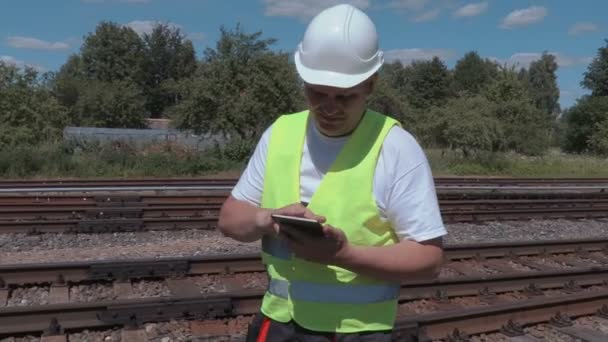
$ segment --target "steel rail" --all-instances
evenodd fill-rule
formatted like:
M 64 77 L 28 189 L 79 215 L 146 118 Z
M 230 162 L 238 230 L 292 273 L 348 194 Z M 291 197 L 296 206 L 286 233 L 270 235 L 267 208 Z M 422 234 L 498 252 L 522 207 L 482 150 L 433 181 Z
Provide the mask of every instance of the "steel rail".
M 103 205 L 122 205 L 122 203 L 141 203 L 149 205 L 165 203 L 169 201 L 177 203 L 222 203 L 231 192 L 222 190 L 211 190 L 209 191 L 179 192 L 155 193 L 151 192 L 130 192 L 99 194 L 86 192 L 69 194 L 59 193 L 23 194 L 0 194 L 0 205 L 38 204 L 42 205 L 61 204 Z M 593 192 L 561 192 L 557 191 L 531 192 L 506 192 L 500 189 L 494 189 L 494 191 L 474 192 L 467 192 L 458 190 L 445 192 L 439 191 L 437 194 L 439 201 L 491 201 L 560 200 L 591 200 L 600 201 L 608 199 L 608 192 L 597 191 Z
M 237 292 L 209 294 L 198 296 L 184 296 L 178 293 L 168 297 L 110 301 L 95 303 L 56 304 L 27 307 L 16 307 L 0 308 L 0 335 L 5 334 L 28 333 L 42 331 L 49 328 L 55 320 L 60 324 L 62 329 L 82 329 L 134 324 L 138 325 L 152 321 L 162 321 L 172 319 L 209 319 L 250 315 L 257 312 L 264 294 L 264 290 L 243 290 Z M 538 288 L 566 288 L 571 281 L 587 286 L 606 283 L 608 267 L 596 270 L 580 270 L 560 272 L 542 272 L 536 275 L 522 273 L 488 278 L 482 277 L 437 281 L 430 283 L 403 283 L 400 295 L 400 303 L 420 298 L 432 298 L 436 292 L 445 293 L 446 297 L 473 295 L 489 296 L 479 291 L 485 289 L 494 293 L 525 290 L 527 284 L 533 283 Z M 472 333 L 488 332 L 495 329 L 495 324 L 480 327 L 475 324 L 480 317 L 497 316 L 507 314 L 526 315 L 525 311 L 532 307 L 552 305 L 566 302 L 570 309 L 581 301 L 594 300 L 593 305 L 598 308 L 608 299 L 608 291 L 597 293 L 580 295 L 575 293 L 559 299 L 528 300 L 513 304 L 492 303 L 492 307 L 485 309 L 464 309 L 457 312 L 420 315 L 411 317 L 396 326 L 395 333 L 400 334 L 411 334 L 414 326 L 416 334 L 424 333 L 418 337 L 444 338 L 456 327 Z M 598 305 L 596 301 L 599 297 L 603 301 Z M 584 311 L 588 315 L 594 312 Z
M 170 217 L 130 218 L 100 219 L 80 220 L 76 219 L 62 220 L 9 221 L 0 221 L 0 233 L 26 233 L 30 234 L 45 233 L 96 233 L 119 232 L 127 232 L 153 230 L 174 230 L 197 229 L 210 230 L 216 227 L 218 218 L 216 214 L 212 216 Z
M 222 203 L 193 203 L 173 201 L 153 204 L 139 202 L 121 203 L 115 206 L 92 202 L 84 203 L 50 203 L 30 204 L 0 203 L 0 220 L 8 221 L 21 220 L 41 220 L 99 218 L 125 218 L 191 216 L 210 215 L 219 213 Z M 504 200 L 484 201 L 461 201 L 457 200 L 449 201 L 439 201 L 441 212 L 448 221 L 452 221 L 456 218 L 470 216 L 464 221 L 471 221 L 480 216 L 485 215 L 499 219 L 508 215 L 517 219 L 519 214 L 524 217 L 538 215 L 558 215 L 565 211 L 567 216 L 591 213 L 596 217 L 601 217 L 604 210 L 608 209 L 608 200 L 530 200 L 508 201 Z
M 397 323 L 394 330 L 393 339 L 400 341 L 409 341 L 413 340 L 424 342 L 438 340 L 452 340 L 462 335 L 497 332 L 509 324 L 519 326 L 542 323 L 551 321 L 555 316 L 567 321 L 573 318 L 598 314 L 606 316 L 601 312 L 607 312 L 606 307 L 608 303 L 608 289 L 596 292 L 572 294 L 553 298 L 536 298 L 517 303 L 499 304 L 482 307 L 429 314 L 417 315 L 408 318 Z
M 135 278 L 142 277 L 162 277 L 178 275 L 225 274 L 248 272 L 265 272 L 259 253 L 196 257 L 181 257 L 126 259 L 110 259 L 99 261 L 56 263 L 0 265 L 0 283 L 7 285 L 14 285 L 31 283 L 74 282 L 79 282 L 87 280 Z M 505 243 L 487 243 L 448 245 L 444 247 L 446 261 L 453 261 L 473 259 L 480 260 L 491 258 L 515 258 L 525 256 L 541 256 L 551 254 L 576 254 L 596 252 L 608 253 L 608 239 L 581 239 L 573 240 L 537 241 Z
M 160 178 L 156 177 L 122 179 L 116 178 L 69 178 L 47 179 L 8 179 L 0 180 L 0 187 L 9 187 L 17 185 L 37 186 L 41 185 L 48 186 L 72 186 L 107 185 L 107 184 L 120 185 L 152 185 L 157 184 L 201 185 L 220 184 L 233 185 L 237 182 L 237 178 L 184 177 Z M 434 177 L 435 184 L 490 184 L 494 185 L 499 184 L 591 184 L 604 183 L 608 184 L 608 178 L 586 178 L 582 177 L 554 178 L 524 177 L 520 178 L 514 177 Z

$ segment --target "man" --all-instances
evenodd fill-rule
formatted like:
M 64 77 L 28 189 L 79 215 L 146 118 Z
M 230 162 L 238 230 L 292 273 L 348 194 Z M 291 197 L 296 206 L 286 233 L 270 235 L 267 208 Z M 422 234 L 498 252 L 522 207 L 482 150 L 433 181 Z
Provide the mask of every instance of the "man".
M 437 275 L 442 259 L 442 236 L 446 234 L 440 214 L 431 172 L 424 153 L 413 137 L 394 120 L 367 108 L 366 101 L 375 87 L 383 61 L 375 26 L 366 14 L 351 5 L 337 5 L 324 10 L 311 21 L 295 55 L 297 71 L 303 80 L 309 110 L 279 117 L 265 132 L 239 181 L 222 207 L 218 229 L 225 235 L 239 241 L 248 242 L 262 239 L 262 257 L 267 269 L 269 283 L 261 309 L 248 330 L 247 341 L 389 341 L 397 312 L 399 288 L 401 281 L 431 279 Z M 273 213 L 313 219 L 323 223 L 324 238 L 319 239 L 278 224 L 270 217 Z

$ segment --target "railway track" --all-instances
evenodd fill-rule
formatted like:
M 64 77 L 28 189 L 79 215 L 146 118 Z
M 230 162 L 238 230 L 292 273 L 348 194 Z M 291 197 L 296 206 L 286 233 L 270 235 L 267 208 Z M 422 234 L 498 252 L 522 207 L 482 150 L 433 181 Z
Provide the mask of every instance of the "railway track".
M 136 178 L 126 179 L 108 178 L 74 179 L 67 178 L 61 179 L 26 179 L 0 180 L 0 188 L 25 187 L 83 187 L 106 186 L 141 186 L 164 185 L 196 186 L 207 185 L 214 185 L 235 186 L 237 178 L 205 178 L 197 177 L 179 178 Z M 608 178 L 539 178 L 485 177 L 434 177 L 435 184 L 442 185 L 452 185 L 456 186 L 465 185 L 480 185 L 489 186 L 494 185 L 498 186 L 502 185 L 515 186 L 548 185 L 594 185 L 601 184 L 608 185 Z
M 229 178 L 221 179 L 197 178 L 157 178 L 147 179 L 92 179 L 88 180 L 68 179 L 26 180 L 8 180 L 0 181 L 0 194 L 36 194 L 59 193 L 79 193 L 83 194 L 93 192 L 103 193 L 130 192 L 136 193 L 145 191 L 154 193 L 159 192 L 190 192 L 215 190 L 228 191 L 235 185 L 237 180 Z M 534 192 L 563 192 L 592 194 L 608 192 L 608 178 L 482 178 L 444 177 L 435 177 L 435 186 L 438 193 L 452 194 L 464 192 L 482 194 L 490 196 L 500 193 L 509 195 Z
M 110 196 L 88 195 L 82 197 L 61 195 L 55 196 L 0 196 L 0 233 L 31 233 L 70 232 L 89 233 L 181 229 L 215 229 L 221 205 L 228 194 L 226 192 L 206 191 L 199 194 L 163 195 L 114 195 Z M 454 199 L 438 197 L 443 220 L 447 223 L 539 219 L 591 219 L 608 217 L 608 194 L 604 197 L 593 196 L 587 197 L 579 195 L 568 198 L 557 196 L 552 198 L 512 199 L 486 199 L 482 198 Z
M 265 286 L 264 282 L 254 282 L 254 278 L 265 279 L 259 256 L 244 256 L 201 258 L 175 258 L 163 260 L 114 261 L 86 263 L 0 266 L 0 336 L 48 331 L 75 330 L 120 326 L 140 326 L 146 322 L 164 321 L 173 319 L 204 320 L 232 319 L 240 315 L 252 315 L 258 310 Z M 446 263 L 439 280 L 432 282 L 407 282 L 402 284 L 400 299 L 400 315 L 402 322 L 396 330 L 397 337 L 415 334 L 421 338 L 446 338 L 457 327 L 471 334 L 496 331 L 496 325 L 507 316 L 521 324 L 538 323 L 557 308 L 569 314 L 576 307 L 575 314 L 592 315 L 608 301 L 608 240 L 535 242 L 533 243 L 461 245 L 446 247 Z M 70 303 L 70 287 L 81 282 L 110 281 L 117 300 L 83 303 Z M 5 307 L 15 289 L 34 284 L 48 284 L 50 305 Z M 135 280 L 163 278 L 167 283 L 169 295 L 153 298 L 132 299 Z M 216 275 L 215 284 L 222 284 L 222 292 L 217 293 L 217 288 L 203 295 L 204 290 L 192 277 Z M 522 311 L 538 306 L 544 308 L 543 315 L 530 315 Z M 479 317 L 496 317 L 492 322 L 478 327 Z M 253 283 L 258 284 L 252 289 L 245 289 Z M 203 282 L 207 288 L 211 282 Z

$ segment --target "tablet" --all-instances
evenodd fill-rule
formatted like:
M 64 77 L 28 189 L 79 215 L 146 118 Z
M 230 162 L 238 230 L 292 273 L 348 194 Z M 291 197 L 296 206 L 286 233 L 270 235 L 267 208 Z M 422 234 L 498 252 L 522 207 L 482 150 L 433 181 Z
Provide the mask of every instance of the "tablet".
M 325 236 L 323 232 L 323 227 L 318 221 L 310 219 L 299 217 L 290 216 L 277 214 L 270 215 L 280 224 L 288 227 L 287 229 L 292 228 L 316 238 L 321 238 Z

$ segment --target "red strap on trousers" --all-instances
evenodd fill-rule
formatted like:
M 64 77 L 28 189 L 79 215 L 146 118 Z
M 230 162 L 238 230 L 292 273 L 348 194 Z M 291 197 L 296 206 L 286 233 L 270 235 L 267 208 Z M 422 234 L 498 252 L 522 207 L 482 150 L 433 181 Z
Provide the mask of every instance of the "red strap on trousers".
M 264 317 L 256 342 L 266 342 L 271 322 L 271 321 L 268 317 Z

